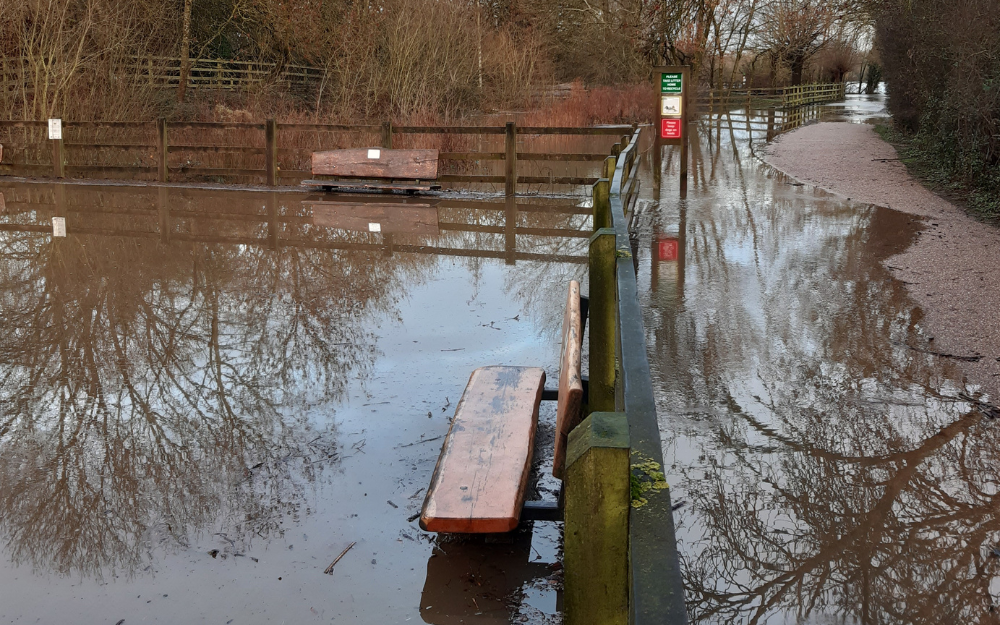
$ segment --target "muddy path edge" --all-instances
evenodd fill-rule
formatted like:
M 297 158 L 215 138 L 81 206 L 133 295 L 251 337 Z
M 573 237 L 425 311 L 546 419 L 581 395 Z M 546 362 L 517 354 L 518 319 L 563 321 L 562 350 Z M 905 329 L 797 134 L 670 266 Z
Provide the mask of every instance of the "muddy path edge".
M 798 129 L 775 140 L 760 155 L 766 163 L 795 180 L 817 187 L 853 202 L 878 205 L 921 217 L 924 228 L 913 245 L 903 252 L 884 261 L 893 276 L 904 283 L 912 298 L 923 310 L 925 331 L 939 354 L 963 357 L 959 362 L 970 384 L 978 385 L 995 403 L 1000 392 L 1000 229 L 972 218 L 961 208 L 934 194 L 908 173 L 893 147 L 878 136 L 871 125 L 842 122 L 823 122 Z

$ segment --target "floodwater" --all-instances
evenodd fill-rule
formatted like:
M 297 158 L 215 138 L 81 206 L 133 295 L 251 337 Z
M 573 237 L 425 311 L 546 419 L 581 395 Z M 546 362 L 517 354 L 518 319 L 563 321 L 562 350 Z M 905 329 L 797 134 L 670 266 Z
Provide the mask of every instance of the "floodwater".
M 504 541 L 442 541 L 418 528 L 416 518 L 452 414 L 473 368 L 494 364 L 542 366 L 556 374 L 565 284 L 584 275 L 590 209 L 575 200 L 519 199 L 516 207 L 496 198 L 426 198 L 358 200 L 338 196 L 201 189 L 39 184 L 0 182 L 0 448 L 0 622 L 9 623 L 468 623 L 551 622 L 561 604 L 558 525 L 539 522 Z M 543 406 L 537 464 L 550 462 L 554 406 Z M 541 478 L 533 490 L 540 498 L 555 498 L 554 478 Z M 52 217 L 65 218 L 68 237 L 53 237 Z
M 696 161 L 686 201 L 678 199 L 676 164 L 666 159 L 661 194 L 641 206 L 638 262 L 648 344 L 672 499 L 689 613 L 692 623 L 845 624 L 996 623 L 1000 591 L 1000 429 L 971 403 L 978 389 L 966 387 L 955 360 L 935 354 L 933 339 L 922 326 L 922 311 L 908 298 L 905 285 L 890 276 L 885 262 L 913 242 L 921 222 L 907 214 L 850 202 L 785 178 L 753 155 L 766 138 L 767 112 L 751 113 L 753 137 L 748 136 L 746 120 L 703 119 L 691 151 Z M 879 115 L 879 99 L 854 96 L 846 105 L 819 108 L 814 118 L 865 121 Z

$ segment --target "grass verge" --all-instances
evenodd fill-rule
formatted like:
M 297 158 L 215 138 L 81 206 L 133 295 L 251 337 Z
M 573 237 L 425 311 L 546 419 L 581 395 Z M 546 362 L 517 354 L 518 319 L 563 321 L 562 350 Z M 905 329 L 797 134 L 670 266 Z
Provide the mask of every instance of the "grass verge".
M 956 171 L 953 163 L 939 157 L 923 147 L 920 137 L 916 134 L 901 130 L 890 124 L 880 124 L 875 125 L 875 132 L 885 141 L 895 148 L 902 162 L 907 168 L 908 172 L 934 193 L 963 208 L 970 215 L 984 222 L 1000 226 L 1000 189 L 990 189 L 988 185 L 977 186 L 966 180 Z

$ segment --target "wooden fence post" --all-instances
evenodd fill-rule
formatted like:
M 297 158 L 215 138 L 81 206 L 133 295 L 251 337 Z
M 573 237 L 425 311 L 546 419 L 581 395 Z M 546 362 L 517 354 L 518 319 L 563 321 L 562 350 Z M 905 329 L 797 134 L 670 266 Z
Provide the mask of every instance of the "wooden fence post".
M 266 184 L 269 186 L 277 186 L 277 125 L 275 119 L 267 119 L 265 127 L 265 143 L 266 141 L 265 157 Z
M 602 178 L 595 183 L 592 188 L 593 224 L 594 231 L 604 228 L 610 228 L 613 226 L 611 218 L 610 203 L 610 180 L 607 178 Z M 607 165 L 608 160 L 604 161 Z M 609 157 L 610 160 L 615 157 Z
M 631 486 L 629 461 L 630 445 L 627 420 L 623 413 L 595 412 L 569 433 L 565 474 L 564 548 L 565 602 L 566 624 L 571 625 L 625 625 L 628 621 L 628 551 Z
M 601 177 L 609 180 L 613 179 L 617 163 L 617 159 L 616 156 L 608 156 L 603 163 Z
M 63 145 L 62 139 L 52 140 L 53 148 L 53 175 L 57 178 L 64 178 L 65 176 L 64 166 Z
M 158 159 L 158 181 L 164 183 L 168 181 L 168 154 L 167 127 L 165 118 L 161 117 L 157 119 L 157 137 Z
M 516 155 L 516 127 L 514 122 L 507 122 L 505 129 L 505 196 L 514 196 L 516 193 L 517 174 Z
M 590 358 L 588 411 L 613 411 L 615 407 L 616 359 L 616 326 L 617 320 L 616 273 L 617 255 L 615 231 L 609 228 L 599 228 L 591 238 L 589 249 L 589 311 L 590 325 L 589 336 Z
M 382 123 L 381 135 L 381 147 L 385 149 L 392 149 L 393 145 L 393 129 L 391 121 L 386 121 Z

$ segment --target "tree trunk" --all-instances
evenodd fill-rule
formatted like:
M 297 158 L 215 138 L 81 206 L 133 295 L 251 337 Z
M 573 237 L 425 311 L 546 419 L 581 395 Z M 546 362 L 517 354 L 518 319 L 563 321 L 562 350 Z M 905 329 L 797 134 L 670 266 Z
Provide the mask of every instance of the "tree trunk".
M 178 103 L 184 102 L 187 83 L 190 70 L 190 40 L 191 12 L 193 0 L 184 0 L 180 66 L 180 73 L 178 89 Z
M 791 69 L 791 83 L 794 87 L 802 84 L 805 61 L 805 56 L 795 55 L 797 56 L 792 57 L 790 65 Z

